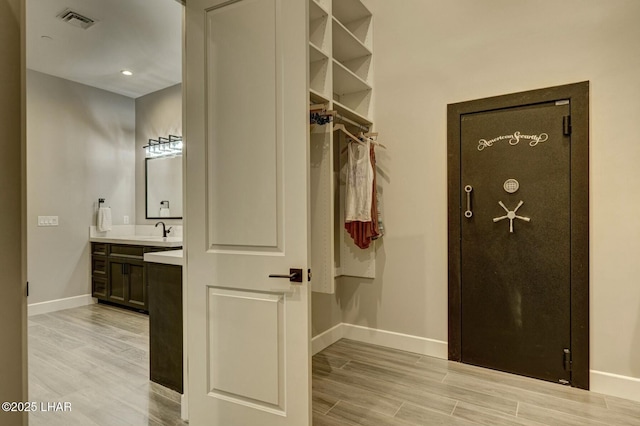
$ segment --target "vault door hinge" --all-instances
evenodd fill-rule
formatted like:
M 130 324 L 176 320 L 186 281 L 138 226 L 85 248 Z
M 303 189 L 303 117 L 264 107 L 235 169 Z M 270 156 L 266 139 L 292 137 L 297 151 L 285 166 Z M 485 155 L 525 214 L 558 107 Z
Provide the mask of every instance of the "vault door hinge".
M 567 116 L 563 116 L 563 135 L 571 135 L 571 116 L 569 115 L 565 115 Z
M 570 386 L 571 384 L 570 379 L 571 381 L 572 372 L 571 374 L 572 368 L 571 352 L 569 348 L 564 348 L 563 351 L 563 365 L 564 369 L 569 375 L 570 380 L 568 380 L 564 378 L 559 379 L 558 381 L 560 384 Z
M 572 367 L 571 352 L 568 348 L 564 348 L 563 353 L 563 358 L 564 370 L 568 372 L 572 372 Z

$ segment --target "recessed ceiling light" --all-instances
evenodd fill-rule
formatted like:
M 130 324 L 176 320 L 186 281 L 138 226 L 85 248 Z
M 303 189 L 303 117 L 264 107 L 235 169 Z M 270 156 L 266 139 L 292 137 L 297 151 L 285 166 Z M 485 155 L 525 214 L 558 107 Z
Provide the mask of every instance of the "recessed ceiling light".
M 122 70 L 121 73 L 126 76 L 131 76 L 134 74 L 131 71 L 127 70 Z

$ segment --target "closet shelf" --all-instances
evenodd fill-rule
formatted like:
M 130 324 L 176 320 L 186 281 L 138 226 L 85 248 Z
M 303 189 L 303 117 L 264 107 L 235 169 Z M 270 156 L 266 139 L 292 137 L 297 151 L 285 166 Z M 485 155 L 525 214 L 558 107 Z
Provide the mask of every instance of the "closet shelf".
M 309 19 L 312 20 L 320 19 L 328 15 L 328 13 L 319 3 L 314 0 L 310 0 L 312 1 L 309 1 Z
M 313 62 L 323 60 L 328 60 L 329 56 L 317 46 L 312 42 L 309 42 L 309 58 L 310 62 Z
M 361 124 L 368 126 L 372 126 L 372 121 L 348 107 L 339 102 L 334 100 L 333 103 L 333 108 L 339 113 L 343 116 Z
M 309 19 L 312 20 L 318 19 L 323 17 L 329 15 L 327 8 L 317 0 L 310 0 L 309 3 L 310 7 L 309 8 Z
M 333 0 L 332 7 L 333 14 L 341 23 L 346 24 L 369 17 L 373 14 L 364 6 L 360 0 Z
M 333 29 L 333 54 L 334 58 L 341 62 L 345 62 L 349 60 L 365 56 L 371 56 L 372 54 L 371 50 L 364 45 L 353 33 L 334 17 L 332 21 Z
M 371 86 L 368 84 L 354 73 L 339 62 L 334 59 L 333 62 L 333 92 L 341 96 L 347 94 L 371 90 Z
M 309 89 L 310 95 L 310 99 L 312 103 L 317 104 L 323 104 L 321 103 L 327 104 L 330 102 L 329 98 L 325 96 L 319 92 L 313 89 Z

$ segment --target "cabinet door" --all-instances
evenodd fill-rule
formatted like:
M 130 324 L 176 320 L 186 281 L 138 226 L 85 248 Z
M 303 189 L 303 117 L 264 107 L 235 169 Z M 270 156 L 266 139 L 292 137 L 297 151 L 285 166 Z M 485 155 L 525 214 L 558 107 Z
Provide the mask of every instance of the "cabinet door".
M 112 259 L 109 261 L 110 283 L 108 290 L 108 299 L 115 302 L 125 302 L 127 294 L 127 287 L 128 283 L 126 271 L 127 263 L 126 261 Z
M 103 299 L 108 297 L 108 283 L 107 279 L 95 277 L 92 277 L 92 297 Z
M 92 254 L 92 296 L 94 297 L 103 299 L 108 297 L 107 289 L 108 287 L 108 261 L 106 256 Z M 102 246 L 106 246 L 103 243 Z M 94 251 L 96 250 L 94 246 Z
M 126 269 L 128 281 L 128 293 L 126 301 L 129 305 L 135 307 L 147 310 L 148 309 L 147 294 L 147 289 L 145 275 L 145 269 L 144 262 L 140 261 L 130 261 L 127 265 Z

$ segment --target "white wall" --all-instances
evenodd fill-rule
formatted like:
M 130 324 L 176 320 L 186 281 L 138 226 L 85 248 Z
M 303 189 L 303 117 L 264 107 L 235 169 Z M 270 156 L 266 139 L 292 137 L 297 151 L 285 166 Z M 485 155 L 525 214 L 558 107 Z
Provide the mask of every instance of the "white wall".
M 142 147 L 148 144 L 148 140 L 160 137 L 167 137 L 171 135 L 182 136 L 182 85 L 178 84 L 138 98 L 135 100 L 136 116 L 136 224 L 155 224 L 158 220 L 147 220 L 145 214 L 145 153 Z M 168 224 L 181 224 L 183 220 L 163 220 Z
M 88 235 L 89 226 L 95 225 L 98 197 L 106 198 L 105 206 L 111 206 L 114 225 L 123 224 L 123 216 L 128 215 L 132 224 L 135 217 L 135 104 L 133 99 L 30 70 L 27 73 L 27 211 L 29 304 L 88 294 L 90 290 L 90 259 Z M 38 215 L 59 215 L 59 227 L 37 227 Z
M 640 2 L 636 0 L 525 0 L 437 0 L 364 0 L 374 14 L 374 32 L 376 128 L 389 151 L 378 151 L 378 162 L 389 177 L 380 179 L 384 187 L 385 221 L 386 236 L 378 249 L 377 278 L 372 282 L 347 281 L 340 284 L 338 298 L 344 322 L 438 340 L 447 341 L 447 281 L 446 104 L 474 99 L 588 80 L 591 84 L 591 216 L 590 220 L 591 242 L 591 369 L 640 379 L 640 223 L 636 184 L 640 181 L 640 143 L 638 139 L 640 110 Z

